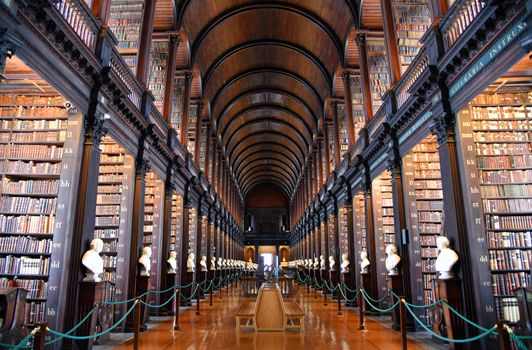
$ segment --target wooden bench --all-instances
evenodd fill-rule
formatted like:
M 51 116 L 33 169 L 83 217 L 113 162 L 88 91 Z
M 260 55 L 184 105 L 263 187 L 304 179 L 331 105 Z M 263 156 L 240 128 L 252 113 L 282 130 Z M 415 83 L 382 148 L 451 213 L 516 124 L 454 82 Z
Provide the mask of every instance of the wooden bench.
M 301 307 L 297 303 L 292 301 L 287 301 L 289 302 L 284 302 L 285 320 L 286 319 L 285 329 L 296 329 L 304 331 L 304 322 L 305 314 Z
M 237 330 L 244 329 L 248 329 L 255 330 L 255 322 L 254 320 L 255 316 L 256 302 L 246 301 L 241 304 L 236 312 L 236 316 Z

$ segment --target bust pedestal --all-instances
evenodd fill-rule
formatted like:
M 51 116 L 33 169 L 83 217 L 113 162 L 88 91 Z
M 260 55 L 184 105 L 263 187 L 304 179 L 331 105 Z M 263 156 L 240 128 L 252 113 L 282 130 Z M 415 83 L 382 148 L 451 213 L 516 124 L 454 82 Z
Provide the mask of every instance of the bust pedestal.
M 172 302 L 171 302 L 161 308 L 159 314 L 162 315 L 172 316 L 175 315 L 174 304 L 176 303 Z M 177 284 L 177 274 L 175 273 L 166 273 L 166 281 L 165 288 L 163 289 L 167 289 Z M 161 300 L 165 301 L 172 297 L 172 294 L 175 294 L 175 288 L 165 293 Z
M 183 306 L 188 306 L 192 305 L 191 300 L 185 300 L 185 298 L 190 299 L 190 298 L 195 287 L 192 283 L 194 280 L 194 272 L 190 272 L 186 271 L 188 272 L 184 272 L 185 276 L 184 281 L 185 279 L 185 285 L 187 285 L 192 284 L 191 285 L 187 287 L 182 289 L 182 295 L 180 299 L 180 305 Z
M 201 271 L 198 274 L 198 278 L 200 279 L 196 282 L 201 283 L 203 282 L 204 283 L 201 285 L 201 289 L 199 286 L 196 292 L 200 294 L 199 295 L 201 299 L 205 299 L 205 294 L 204 289 L 208 286 L 208 282 L 204 282 L 205 281 L 207 280 L 207 275 L 208 271 Z
M 370 272 L 365 274 L 361 274 L 361 282 L 362 286 L 368 295 L 369 295 L 374 298 L 378 297 L 374 295 L 371 295 L 371 276 Z M 365 312 L 363 312 L 367 315 L 380 315 L 380 314 L 376 312 L 366 303 Z
M 137 295 L 140 295 L 144 293 L 150 289 L 150 276 L 137 276 Z M 140 330 L 144 332 L 147 328 L 147 324 L 146 326 L 149 316 L 147 307 L 145 305 L 141 305 L 141 311 Z M 145 302 L 149 302 L 147 300 L 147 296 L 143 297 L 143 298 Z
M 354 273 L 355 272 L 351 271 L 347 273 L 342 273 L 342 275 L 343 283 L 351 290 L 355 290 L 356 286 L 355 278 Z M 353 299 L 355 300 L 350 301 L 346 301 L 346 306 L 350 307 L 354 307 L 358 306 L 358 298 Z M 349 291 L 345 288 L 343 288 L 345 294 L 347 298 L 353 298 L 355 294 L 355 292 L 351 292 Z
M 452 278 L 450 279 L 436 279 L 435 300 L 444 300 L 453 308 L 463 315 L 463 308 L 462 304 L 463 298 L 461 287 L 461 279 L 457 278 Z M 463 320 L 461 319 L 444 305 L 442 305 L 440 310 L 441 310 L 443 317 L 440 318 L 443 322 L 439 322 L 440 326 L 439 331 L 445 335 L 445 332 L 442 332 L 442 325 L 446 331 L 446 337 L 452 339 L 465 339 L 465 333 L 464 331 L 466 326 Z M 464 348 L 463 344 L 457 343 L 450 343 L 449 345 L 450 349 L 457 350 Z
M 387 281 L 387 287 L 393 291 L 396 295 L 400 296 L 404 294 L 403 289 L 402 276 L 398 275 L 391 275 L 393 276 L 388 276 Z M 392 329 L 396 330 L 400 330 L 400 309 L 401 308 L 397 307 L 391 311 L 392 321 Z M 389 300 L 390 306 L 395 304 L 397 301 L 391 293 L 388 298 Z
M 336 287 L 339 282 L 339 272 L 337 271 L 329 271 L 329 287 L 334 289 L 334 287 Z M 336 292 L 332 292 L 327 288 L 326 287 L 328 295 L 329 294 L 332 294 L 332 299 L 336 300 L 338 296 L 338 293 Z
M 90 312 L 97 303 L 103 300 L 106 282 L 96 282 L 80 281 L 79 304 L 79 314 L 83 317 Z M 82 336 L 86 336 L 97 333 L 98 321 L 100 315 L 100 311 L 105 307 L 100 307 L 97 311 L 92 314 L 89 319 L 78 328 L 76 335 Z M 75 341 L 79 349 L 91 349 L 95 341 L 94 338 Z M 109 338 L 108 334 L 99 338 L 99 341 L 105 341 L 104 337 Z M 109 327 L 103 328 L 101 324 L 98 331 L 103 331 Z M 110 313 L 112 322 L 112 309 Z

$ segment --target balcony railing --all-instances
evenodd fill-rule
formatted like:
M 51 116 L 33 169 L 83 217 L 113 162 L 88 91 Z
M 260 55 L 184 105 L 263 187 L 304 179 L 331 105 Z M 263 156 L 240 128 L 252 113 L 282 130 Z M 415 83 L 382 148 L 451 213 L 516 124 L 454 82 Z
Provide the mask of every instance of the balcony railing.
M 450 8 L 441 26 L 444 41 L 445 49 L 448 50 L 475 20 L 483 9 L 486 8 L 488 1 L 484 0 L 458 0 Z
M 128 98 L 136 108 L 140 110 L 141 103 L 142 89 L 140 85 L 129 68 L 116 49 L 114 49 L 110 60 L 111 70 L 117 75 L 121 82 L 125 85 L 128 90 L 127 95 Z
M 409 91 L 412 86 L 417 80 L 428 68 L 429 60 L 426 48 L 427 47 L 423 46 L 413 61 L 404 74 L 402 78 L 399 83 L 395 89 L 395 93 L 397 104 L 397 109 L 400 109 L 405 103 L 411 95 L 410 95 Z
M 86 44 L 89 49 L 94 50 L 96 44 L 96 40 L 98 32 L 98 25 L 93 16 L 91 15 L 89 10 L 86 6 L 83 1 L 77 0 L 60 0 L 54 3 L 54 7 L 78 35 L 81 40 Z

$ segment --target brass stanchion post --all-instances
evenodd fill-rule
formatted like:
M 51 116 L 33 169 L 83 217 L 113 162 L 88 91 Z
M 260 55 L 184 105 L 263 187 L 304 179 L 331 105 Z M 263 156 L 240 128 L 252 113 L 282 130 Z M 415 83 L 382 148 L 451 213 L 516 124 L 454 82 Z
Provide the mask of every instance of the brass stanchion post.
M 407 344 L 406 323 L 406 312 L 404 303 L 405 301 L 403 296 L 399 296 L 400 317 L 400 328 L 401 334 L 402 350 L 407 350 Z
M 134 325 L 135 323 L 134 330 L 134 350 L 138 350 L 139 348 L 139 339 L 140 331 L 141 311 L 141 298 L 137 297 L 135 301 L 135 306 Z
M 358 294 L 359 300 L 359 330 L 366 330 L 365 321 L 365 302 L 362 290 L 363 289 L 359 289 L 359 296 Z
M 174 325 L 174 330 L 179 330 L 179 316 L 180 298 L 180 293 L 178 288 L 176 288 L 176 297 L 174 298 L 175 300 L 176 305 L 175 306 Z
M 44 323 L 40 323 L 36 326 L 38 327 L 33 337 L 33 345 L 32 349 L 35 350 L 44 350 L 45 336 L 46 336 L 47 328 L 47 324 L 46 322 Z

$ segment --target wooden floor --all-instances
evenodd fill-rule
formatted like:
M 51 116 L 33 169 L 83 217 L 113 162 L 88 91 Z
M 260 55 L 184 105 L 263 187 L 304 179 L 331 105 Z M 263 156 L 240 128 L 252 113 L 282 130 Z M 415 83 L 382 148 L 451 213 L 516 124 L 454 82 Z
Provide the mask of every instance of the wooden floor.
M 228 295 L 224 289 L 221 300 L 215 294 L 213 307 L 208 305 L 208 299 L 201 304 L 201 315 L 196 315 L 196 307 L 181 310 L 180 331 L 172 331 L 172 320 L 157 321 L 153 328 L 140 334 L 140 349 L 237 349 L 273 349 L 277 350 L 318 349 L 357 349 L 366 350 L 383 349 L 388 350 L 401 349 L 400 333 L 391 331 L 388 325 L 384 325 L 371 318 L 366 318 L 367 331 L 363 332 L 357 330 L 359 319 L 354 309 L 344 309 L 341 316 L 337 315 L 337 303 L 330 302 L 324 307 L 322 296 L 314 300 L 313 291 L 308 295 L 305 288 L 299 288 L 293 299 L 300 303 L 306 312 L 305 333 L 289 332 L 236 332 L 234 312 L 242 299 L 237 291 Z M 409 339 L 408 350 L 435 349 L 434 344 L 430 341 L 425 344 Z M 118 350 L 133 349 L 132 341 L 130 340 L 112 348 Z

